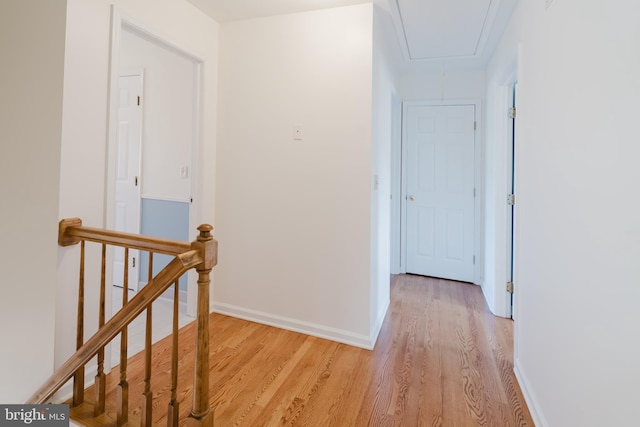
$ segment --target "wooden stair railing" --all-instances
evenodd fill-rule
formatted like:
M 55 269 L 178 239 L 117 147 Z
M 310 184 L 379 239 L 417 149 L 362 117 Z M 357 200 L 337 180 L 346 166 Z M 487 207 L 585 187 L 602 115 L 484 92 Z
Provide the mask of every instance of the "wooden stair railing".
M 84 402 L 84 366 L 96 356 L 98 364 L 95 387 L 96 395 L 93 412 L 97 416 L 105 412 L 105 399 L 104 348 L 112 339 L 121 334 L 120 382 L 118 389 L 117 425 L 125 425 L 128 420 L 128 385 L 126 380 L 127 352 L 126 348 L 127 326 L 146 309 L 147 315 L 145 374 L 145 389 L 142 397 L 141 426 L 151 426 L 152 394 L 150 389 L 151 349 L 151 304 L 171 286 L 175 284 L 174 303 L 171 400 L 169 404 L 167 419 L 169 426 L 178 426 L 178 403 L 176 399 L 177 369 L 177 319 L 178 279 L 191 268 L 195 268 L 198 274 L 195 365 L 193 392 L 193 407 L 187 421 L 187 426 L 213 426 L 213 411 L 209 404 L 209 300 L 210 273 L 217 262 L 217 241 L 211 236 L 212 226 L 204 224 L 197 228 L 200 233 L 196 241 L 190 243 L 149 237 L 82 226 L 82 222 L 78 217 L 59 221 L 59 246 L 69 246 L 81 243 L 78 301 L 77 350 L 31 397 L 27 403 L 41 404 L 46 402 L 68 381 L 73 378 L 73 393 L 72 406 L 78 406 Z M 102 252 L 99 329 L 90 339 L 83 343 L 84 325 L 84 273 L 85 241 L 102 244 Z M 125 248 L 125 265 L 123 294 L 123 307 L 106 322 L 104 317 L 106 248 L 107 244 Z M 128 249 L 136 249 L 149 252 L 149 283 L 127 302 Z M 153 253 L 175 256 L 155 277 L 152 277 Z

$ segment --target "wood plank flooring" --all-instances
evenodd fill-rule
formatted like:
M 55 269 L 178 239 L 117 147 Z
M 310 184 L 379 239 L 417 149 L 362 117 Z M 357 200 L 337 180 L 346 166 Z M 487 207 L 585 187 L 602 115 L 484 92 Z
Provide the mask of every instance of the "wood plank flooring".
M 484 426 L 498 427 L 534 425 L 513 373 L 512 321 L 492 316 L 487 308 L 479 286 L 409 275 L 392 277 L 391 305 L 375 348 L 371 351 L 216 314 L 211 315 L 210 392 L 215 427 L 242 426 L 438 426 L 447 427 Z M 155 425 L 165 425 L 170 385 L 170 340 L 163 340 L 154 346 L 152 387 Z M 191 408 L 194 337 L 193 323 L 181 330 L 179 399 L 181 426 Z M 138 354 L 129 361 L 131 425 L 138 425 L 143 372 L 142 355 Z M 100 418 L 106 425 L 115 425 L 115 401 L 118 372 L 115 368 L 107 378 L 108 413 Z M 75 410 L 74 421 L 86 425 L 97 425 L 89 416 L 89 404 Z

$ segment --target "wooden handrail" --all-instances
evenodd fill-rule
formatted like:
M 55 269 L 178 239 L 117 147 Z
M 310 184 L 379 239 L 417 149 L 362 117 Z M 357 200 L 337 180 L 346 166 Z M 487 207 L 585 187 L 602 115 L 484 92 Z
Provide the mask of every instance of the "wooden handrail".
M 78 218 L 63 219 L 59 225 L 59 246 L 66 246 L 74 245 L 82 240 L 135 249 L 176 256 L 191 249 L 191 244 L 184 242 L 175 240 L 158 238 L 95 228 L 87 227 L 82 226 L 82 221 Z
M 188 420 L 189 426 L 212 427 L 213 415 L 208 402 L 208 383 L 209 333 L 208 329 L 210 272 L 217 263 L 217 242 L 211 234 L 213 227 L 206 224 L 197 227 L 200 233 L 196 241 L 189 243 L 143 236 L 82 226 L 82 222 L 78 217 L 60 220 L 58 241 L 60 246 L 69 246 L 82 242 L 82 249 L 85 241 L 97 242 L 103 245 L 101 281 L 104 283 L 105 245 L 118 246 L 174 256 L 173 260 L 154 277 L 150 279 L 146 286 L 129 301 L 88 340 L 30 397 L 27 403 L 41 404 L 46 402 L 72 377 L 77 378 L 84 373 L 84 367 L 96 354 L 100 354 L 108 343 L 119 334 L 139 315 L 145 310 L 150 316 L 151 304 L 175 283 L 177 295 L 177 281 L 189 269 L 195 268 L 198 274 L 197 334 L 194 385 L 193 408 Z M 81 250 L 81 271 L 79 289 L 79 311 L 83 303 L 84 287 L 83 270 L 85 250 Z M 82 402 L 81 392 L 77 389 L 83 381 L 74 385 L 74 405 Z M 83 319 L 79 313 L 79 337 L 82 331 Z M 174 402 L 169 411 L 177 411 L 178 405 Z M 119 424 L 125 421 L 126 417 L 119 417 Z M 177 426 L 177 413 L 172 423 Z M 96 414 L 102 413 L 103 409 L 98 409 Z
M 110 342 L 121 330 L 138 316 L 152 302 L 158 297 L 182 275 L 191 268 L 201 263 L 202 259 L 199 255 L 198 251 L 192 250 L 175 258 L 149 283 L 139 293 L 135 295 L 123 309 L 118 312 L 99 330 L 46 381 L 41 388 L 29 398 L 28 403 L 43 404 L 67 381 L 72 377 L 76 370 L 90 361 L 100 349 Z

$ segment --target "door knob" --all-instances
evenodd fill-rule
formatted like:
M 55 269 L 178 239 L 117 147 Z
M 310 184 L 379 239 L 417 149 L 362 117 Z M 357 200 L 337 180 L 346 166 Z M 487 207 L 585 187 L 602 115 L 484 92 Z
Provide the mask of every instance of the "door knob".
M 414 201 L 415 199 L 416 198 L 412 195 L 411 195 L 407 198 L 411 201 Z

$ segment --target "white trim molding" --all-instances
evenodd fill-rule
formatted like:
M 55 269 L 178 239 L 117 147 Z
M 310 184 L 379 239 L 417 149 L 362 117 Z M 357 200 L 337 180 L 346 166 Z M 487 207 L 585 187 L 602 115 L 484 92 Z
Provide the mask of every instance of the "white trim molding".
M 333 341 L 366 349 L 371 351 L 376 343 L 374 337 L 370 337 L 352 332 L 303 321 L 260 311 L 223 303 L 212 303 L 212 311 L 216 313 L 283 329 Z M 383 323 L 380 322 L 380 329 Z
M 531 392 L 531 387 L 528 379 L 521 368 L 518 360 L 515 360 L 514 365 L 514 373 L 532 418 L 535 426 L 540 427 L 544 427 L 549 425 L 546 420 L 541 410 L 539 402 Z

